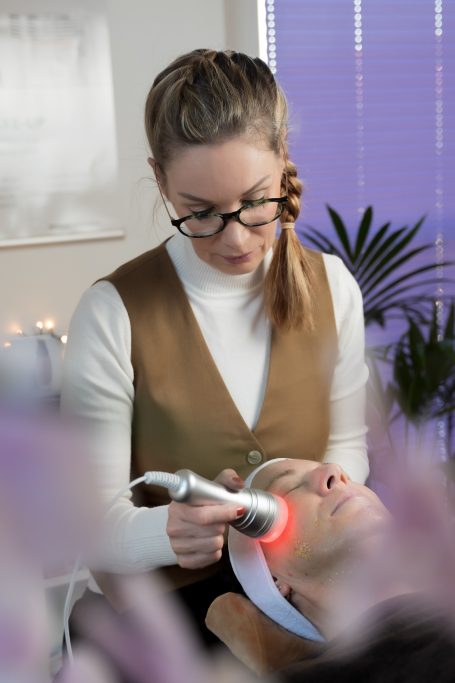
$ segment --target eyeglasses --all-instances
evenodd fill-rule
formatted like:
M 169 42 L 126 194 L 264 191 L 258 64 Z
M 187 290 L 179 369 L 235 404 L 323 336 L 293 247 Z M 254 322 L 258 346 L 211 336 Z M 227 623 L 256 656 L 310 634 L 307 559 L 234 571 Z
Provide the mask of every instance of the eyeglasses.
M 178 229 L 185 236 L 196 239 L 212 236 L 224 230 L 229 220 L 234 220 L 246 227 L 253 228 L 264 226 L 279 218 L 288 200 L 287 195 L 279 198 L 263 199 L 247 202 L 236 211 L 228 213 L 215 213 L 208 210 L 194 213 L 179 219 L 172 219 L 165 201 L 164 204 L 172 225 Z

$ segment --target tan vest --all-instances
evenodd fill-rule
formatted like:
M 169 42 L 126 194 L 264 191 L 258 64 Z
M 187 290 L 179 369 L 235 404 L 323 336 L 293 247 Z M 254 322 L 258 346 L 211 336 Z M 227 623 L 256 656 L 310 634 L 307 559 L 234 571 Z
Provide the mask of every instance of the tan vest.
M 302 331 L 281 332 L 274 327 L 272 331 L 269 372 L 263 404 L 256 427 L 251 431 L 243 420 L 226 387 L 210 353 L 179 278 L 163 244 L 123 265 L 105 279 L 114 285 L 123 301 L 130 319 L 135 393 L 132 438 L 131 480 L 149 470 L 162 470 L 170 472 L 186 467 L 212 480 L 223 468 L 234 468 L 243 478 L 262 461 L 279 457 L 321 460 L 326 449 L 329 431 L 329 406 L 330 388 L 337 355 L 337 338 L 330 291 L 321 254 L 306 249 L 315 273 L 316 330 L 312 335 Z M 170 502 L 165 488 L 145 486 L 132 495 L 136 504 L 153 506 Z M 176 586 L 199 580 L 204 573 L 171 567 L 167 571 Z

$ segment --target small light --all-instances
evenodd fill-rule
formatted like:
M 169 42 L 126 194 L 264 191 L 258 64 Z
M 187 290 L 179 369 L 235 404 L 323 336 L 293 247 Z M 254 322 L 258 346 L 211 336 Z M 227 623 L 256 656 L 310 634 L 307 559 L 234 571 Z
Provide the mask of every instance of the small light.
M 276 517 L 269 531 L 259 539 L 261 543 L 270 543 L 278 539 L 282 534 L 286 528 L 289 515 L 288 507 L 286 502 L 282 497 L 275 496 L 277 507 L 277 512 Z
M 48 332 L 52 332 L 54 329 L 55 324 L 54 321 L 49 319 L 50 320 L 46 320 L 45 324 L 45 328 Z
M 38 330 L 42 331 L 44 326 L 42 321 L 38 321 L 37 323 L 36 321 L 36 326 L 38 329 Z
M 3 348 L 7 348 L 11 347 L 11 342 L 7 341 L 5 342 L 4 342 L 3 346 L 5 347 Z
M 63 335 L 60 337 L 60 341 L 64 344 L 68 343 L 67 342 L 67 338 L 68 339 L 67 335 Z
M 17 330 L 16 328 L 16 335 L 19 336 L 23 336 L 23 332 L 22 330 L 18 328 Z

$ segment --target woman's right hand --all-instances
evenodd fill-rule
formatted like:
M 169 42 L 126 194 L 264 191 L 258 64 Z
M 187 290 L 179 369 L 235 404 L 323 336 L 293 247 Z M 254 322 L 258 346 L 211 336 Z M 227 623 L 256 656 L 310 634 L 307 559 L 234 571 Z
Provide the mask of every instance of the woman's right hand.
M 197 506 L 172 501 L 169 505 L 168 521 L 166 530 L 179 565 L 184 568 L 193 569 L 201 568 L 217 562 L 221 557 L 224 540 L 226 525 L 244 513 L 243 508 L 230 504 L 209 504 Z M 222 471 L 215 481 L 231 489 L 241 489 L 245 484 L 233 469 L 227 469 Z

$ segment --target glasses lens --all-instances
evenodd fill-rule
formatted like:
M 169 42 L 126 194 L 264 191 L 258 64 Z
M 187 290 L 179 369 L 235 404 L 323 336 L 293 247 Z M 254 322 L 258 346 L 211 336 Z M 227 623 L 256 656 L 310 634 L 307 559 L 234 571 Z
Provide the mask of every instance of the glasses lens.
M 181 230 L 188 236 L 193 237 L 193 236 L 204 237 L 217 233 L 223 226 L 223 220 L 219 217 L 211 215 L 205 216 L 207 217 L 192 218 L 187 219 L 181 226 Z
M 263 202 L 263 203 L 249 207 L 244 207 L 240 213 L 240 218 L 243 224 L 250 226 L 264 225 L 271 222 L 280 216 L 282 209 L 282 205 L 275 202 Z

